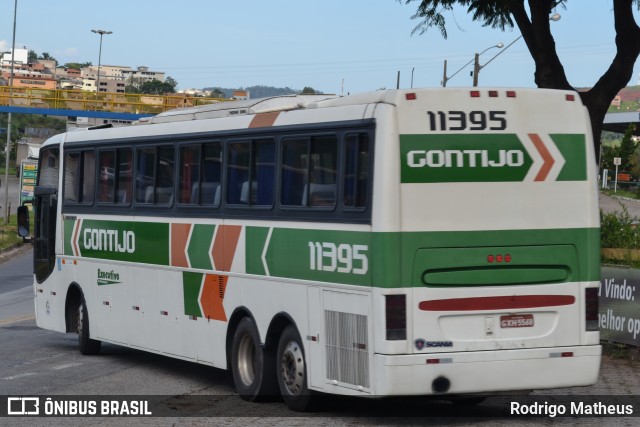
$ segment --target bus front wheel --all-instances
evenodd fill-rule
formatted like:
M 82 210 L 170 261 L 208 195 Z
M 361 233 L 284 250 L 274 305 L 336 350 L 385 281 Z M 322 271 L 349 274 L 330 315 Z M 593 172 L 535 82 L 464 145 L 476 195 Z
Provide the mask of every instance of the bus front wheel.
M 84 297 L 81 298 L 81 303 L 78 308 L 77 317 L 77 331 L 79 339 L 79 349 L 81 354 L 86 355 L 90 355 L 99 354 L 101 347 L 101 341 L 91 339 L 89 333 L 89 316 Z
M 314 393 L 308 389 L 307 382 L 307 375 L 304 351 L 300 337 L 295 327 L 289 325 L 284 330 L 279 341 L 277 356 L 278 383 L 282 397 L 287 406 L 294 411 L 307 411 L 312 409 L 313 397 Z
M 246 317 L 239 322 L 233 337 L 231 352 L 231 365 L 233 378 L 236 390 L 243 399 L 249 401 L 265 400 L 272 397 L 276 394 L 274 357 L 260 345 L 259 333 L 252 318 Z

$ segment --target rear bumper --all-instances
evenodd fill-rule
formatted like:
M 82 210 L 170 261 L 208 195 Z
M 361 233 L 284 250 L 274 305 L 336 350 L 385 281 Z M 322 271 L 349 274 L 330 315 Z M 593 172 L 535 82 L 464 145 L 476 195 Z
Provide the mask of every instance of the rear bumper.
M 493 351 L 406 355 L 374 355 L 376 378 L 375 395 L 413 395 L 505 392 L 512 391 L 556 388 L 591 385 L 596 383 L 600 367 L 601 345 L 588 346 L 562 347 Z M 438 379 L 437 385 L 450 384 L 446 392 L 434 390 L 434 382 Z M 572 357 L 565 357 L 571 352 Z

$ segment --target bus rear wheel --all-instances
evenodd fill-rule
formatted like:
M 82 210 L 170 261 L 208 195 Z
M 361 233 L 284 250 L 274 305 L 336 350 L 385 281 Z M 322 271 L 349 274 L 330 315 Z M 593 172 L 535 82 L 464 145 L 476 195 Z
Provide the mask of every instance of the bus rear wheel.
M 289 325 L 283 331 L 279 341 L 277 356 L 278 383 L 283 400 L 290 409 L 301 412 L 311 410 L 315 401 L 313 392 L 308 389 L 307 382 L 306 363 L 302 341 L 295 327 Z
M 265 400 L 276 395 L 275 368 L 272 354 L 261 347 L 258 330 L 252 318 L 246 317 L 239 322 L 233 337 L 231 352 L 231 369 L 236 390 L 243 399 L 249 401 Z
M 89 317 L 85 299 L 83 296 L 77 311 L 77 332 L 79 339 L 79 349 L 81 354 L 86 355 L 91 355 L 98 354 L 101 349 L 101 341 L 97 340 L 91 339 L 89 333 Z

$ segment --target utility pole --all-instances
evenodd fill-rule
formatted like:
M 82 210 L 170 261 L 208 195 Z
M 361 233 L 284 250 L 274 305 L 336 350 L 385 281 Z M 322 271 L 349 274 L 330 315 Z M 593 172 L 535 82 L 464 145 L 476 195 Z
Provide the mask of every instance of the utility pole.
M 476 87 L 478 86 L 478 77 L 480 69 L 479 57 L 480 55 L 479 53 L 475 53 L 474 61 L 473 82 L 473 86 Z
M 8 181 L 11 149 L 11 130 L 12 114 L 9 108 L 7 124 L 7 140 L 5 150 L 6 157 L 5 160 L 5 191 L 4 198 L 5 214 L 4 223 L 8 225 L 10 212 L 8 189 L 9 185 Z M 13 96 L 13 85 L 14 75 L 15 53 L 16 27 L 17 7 L 17 0 L 15 0 L 14 5 L 13 34 L 12 44 L 11 61 L 9 85 L 10 86 L 8 106 L 11 108 Z

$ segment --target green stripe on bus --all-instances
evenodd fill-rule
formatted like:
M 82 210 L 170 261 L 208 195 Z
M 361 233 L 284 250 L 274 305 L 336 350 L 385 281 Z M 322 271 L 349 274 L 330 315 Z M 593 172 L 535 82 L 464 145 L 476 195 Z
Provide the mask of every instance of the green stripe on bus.
M 576 134 L 552 134 L 550 136 L 563 156 L 566 162 L 557 179 L 559 181 L 583 181 L 587 180 L 587 172 L 586 167 L 587 163 L 586 146 L 586 140 L 584 135 Z
M 556 280 L 560 273 L 555 269 L 567 269 L 566 281 L 599 281 L 600 256 L 599 251 L 599 229 L 517 230 L 446 232 L 375 233 L 322 230 L 275 229 L 267 242 L 265 228 L 247 227 L 247 273 L 305 280 L 387 288 L 415 286 L 425 286 L 422 276 L 425 270 L 420 264 L 419 252 L 426 249 L 438 249 L 445 253 L 460 248 L 469 248 L 475 258 L 472 263 L 467 259 L 452 259 L 452 264 L 441 267 L 453 270 L 457 265 L 460 269 L 475 265 L 482 270 L 483 280 L 487 282 L 504 283 L 504 268 L 479 264 L 478 257 L 482 254 L 483 259 L 492 254 L 496 255 L 511 252 L 519 258 L 510 265 L 522 268 L 521 273 L 547 282 Z M 367 257 L 368 270 L 362 275 L 362 261 L 355 249 L 359 247 L 366 248 L 358 253 Z M 559 264 L 543 274 L 544 266 L 555 263 Z M 518 274 L 512 268 L 509 275 Z M 544 247 L 546 252 L 537 248 Z M 265 263 L 268 270 L 263 269 Z
M 183 283 L 184 305 L 184 309 L 185 315 L 200 317 L 202 317 L 199 302 L 199 295 L 204 275 L 201 273 L 183 272 Z
M 214 268 L 211 261 L 211 250 L 213 237 L 216 225 L 194 224 L 193 229 L 187 251 L 189 258 L 191 267 L 210 270 Z
M 511 253 L 531 277 L 541 274 L 543 265 L 553 264 L 553 256 L 528 247 L 546 247 L 551 251 L 560 250 L 564 254 L 575 251 L 575 256 L 565 257 L 564 264 L 569 272 L 567 281 L 599 281 L 600 256 L 599 251 L 599 228 L 529 230 L 414 232 L 366 232 L 308 229 L 276 228 L 245 226 L 245 269 L 248 274 L 332 283 L 389 288 L 413 286 L 425 286 L 423 276 L 426 269 L 421 264 L 420 251 L 437 249 L 441 255 L 456 260 L 451 264 L 438 267 L 452 270 L 480 265 L 469 261 L 468 256 L 454 250 L 468 248 L 473 257 Z M 65 253 L 73 254 L 70 247 L 75 237 L 82 257 L 169 266 L 169 223 L 84 220 L 76 237 L 73 233 L 73 221 L 65 221 Z M 211 271 L 210 249 L 215 227 L 211 225 L 203 225 L 195 228 L 188 251 L 193 267 Z M 490 268 L 482 271 L 484 282 L 504 283 L 503 268 Z M 544 274 L 556 277 L 560 272 L 551 270 Z
M 401 183 L 483 182 L 519 182 L 524 180 L 533 162 L 525 147 L 516 134 L 432 134 L 427 135 L 400 135 L 401 159 Z

